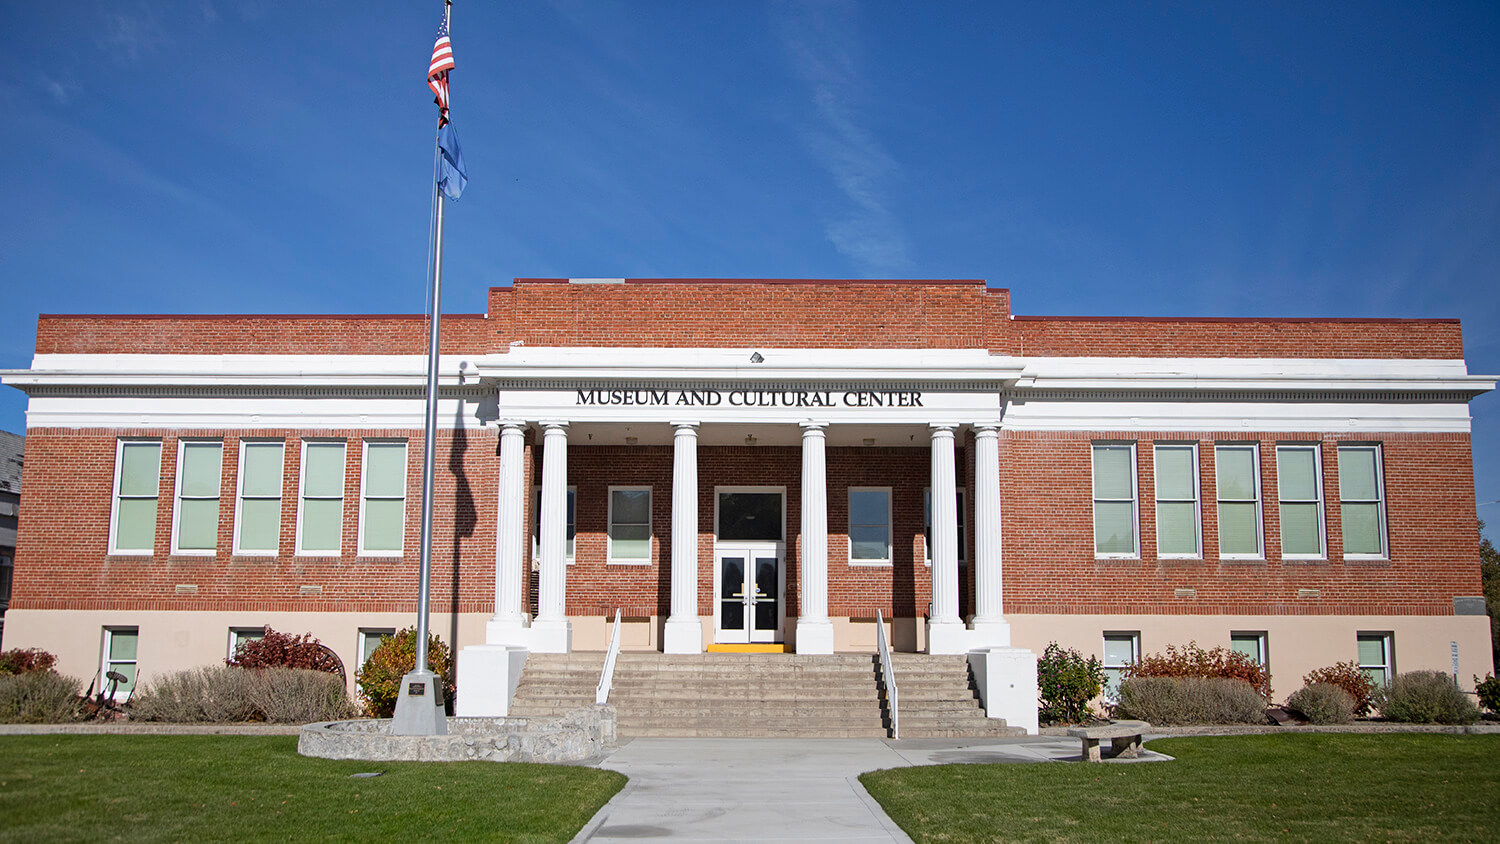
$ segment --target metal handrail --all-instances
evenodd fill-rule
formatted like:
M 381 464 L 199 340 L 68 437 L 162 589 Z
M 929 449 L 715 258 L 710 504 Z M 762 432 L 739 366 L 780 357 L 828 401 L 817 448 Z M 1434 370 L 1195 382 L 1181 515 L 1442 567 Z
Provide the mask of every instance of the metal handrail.
M 891 653 L 884 626 L 882 612 L 877 608 L 877 639 L 883 680 L 885 685 L 891 721 L 892 739 L 899 739 L 898 690 L 894 676 Z
M 613 630 L 600 678 L 596 691 L 596 704 L 606 704 L 611 688 L 616 660 L 621 646 L 621 610 L 617 609 L 615 616 Z

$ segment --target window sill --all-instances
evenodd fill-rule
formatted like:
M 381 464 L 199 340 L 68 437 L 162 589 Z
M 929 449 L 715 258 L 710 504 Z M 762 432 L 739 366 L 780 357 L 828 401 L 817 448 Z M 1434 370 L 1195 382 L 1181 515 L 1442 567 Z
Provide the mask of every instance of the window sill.
M 294 553 L 295 557 L 303 559 L 336 559 L 343 556 L 342 551 L 316 551 L 312 552 L 306 551 L 299 551 Z
M 1266 558 L 1262 555 L 1256 554 L 1254 555 L 1220 555 L 1219 562 L 1241 562 L 1266 563 Z
M 111 557 L 142 558 L 147 558 L 155 556 L 155 552 L 153 548 L 152 550 L 141 550 L 137 551 L 121 550 L 112 550 L 107 552 L 107 556 Z
M 1104 555 L 1096 554 L 1095 558 L 1096 562 L 1117 562 L 1138 561 L 1142 559 L 1140 555 L 1136 554 L 1128 555 Z
M 1344 562 L 1346 566 L 1358 568 L 1388 568 L 1392 566 L 1392 561 L 1385 558 L 1349 558 L 1345 557 Z
M 1368 562 L 1387 563 L 1391 562 L 1390 558 L 1386 555 L 1380 554 L 1345 554 L 1342 558 L 1344 562 Z
M 625 560 L 607 559 L 606 565 L 616 566 L 639 567 L 649 567 L 653 565 L 653 560 Z M 569 561 L 570 565 L 573 562 Z
M 847 562 L 847 566 L 851 568 L 890 568 L 894 566 L 891 560 L 854 560 L 852 559 Z
M 167 562 L 172 563 L 190 563 L 213 562 L 216 558 L 215 554 L 196 554 L 174 553 L 167 556 Z
M 1264 568 L 1268 566 L 1268 561 L 1260 558 L 1228 558 L 1219 560 L 1220 566 L 1243 567 L 1249 568 L 1254 567 Z
M 1325 556 L 1284 556 L 1280 558 L 1281 563 L 1285 565 L 1328 565 L 1329 561 Z

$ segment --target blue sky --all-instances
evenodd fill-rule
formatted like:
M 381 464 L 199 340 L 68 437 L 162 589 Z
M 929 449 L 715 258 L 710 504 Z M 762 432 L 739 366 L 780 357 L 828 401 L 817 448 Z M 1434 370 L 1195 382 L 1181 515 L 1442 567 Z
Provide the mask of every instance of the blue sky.
M 520 276 L 978 277 L 1011 289 L 1017 314 L 1462 317 L 1470 372 L 1500 374 L 1500 5 L 1490 3 L 945 3 L 573 2 L 458 0 L 454 13 L 453 109 L 473 181 L 448 218 L 445 311 L 482 312 L 487 288 Z M 6 3 L 0 16 L 0 368 L 29 364 L 37 313 L 420 312 L 423 308 L 434 108 L 423 78 L 441 3 L 146 2 L 83 0 L 69 5 Z M 1473 402 L 1478 501 L 1500 500 L 1500 396 Z M 0 429 L 23 430 L 24 395 L 0 389 Z M 1500 525 L 1500 504 L 1479 511 Z

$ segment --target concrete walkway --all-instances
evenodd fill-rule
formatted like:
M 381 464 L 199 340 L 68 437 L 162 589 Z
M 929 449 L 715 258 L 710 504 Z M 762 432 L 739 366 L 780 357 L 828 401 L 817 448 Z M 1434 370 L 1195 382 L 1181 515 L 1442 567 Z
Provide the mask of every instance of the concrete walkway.
M 783 841 L 910 842 L 858 782 L 857 775 L 867 771 L 916 765 L 979 762 L 1040 762 L 1079 758 L 1079 740 L 1052 736 L 989 739 L 798 739 L 638 738 L 627 742 L 597 766 L 626 774 L 630 781 L 573 840 L 599 843 L 667 839 L 677 842 Z

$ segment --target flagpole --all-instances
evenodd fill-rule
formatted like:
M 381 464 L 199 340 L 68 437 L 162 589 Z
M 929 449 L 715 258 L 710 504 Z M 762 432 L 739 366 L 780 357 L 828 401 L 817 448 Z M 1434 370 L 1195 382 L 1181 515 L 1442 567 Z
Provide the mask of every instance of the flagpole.
M 424 429 L 419 586 L 416 660 L 414 670 L 418 673 L 428 673 L 429 610 L 432 537 L 434 466 L 438 383 L 440 358 L 439 351 L 444 214 L 444 195 L 434 179 L 434 191 L 436 207 L 433 235 L 433 250 L 428 299 L 429 323 L 427 381 Z

